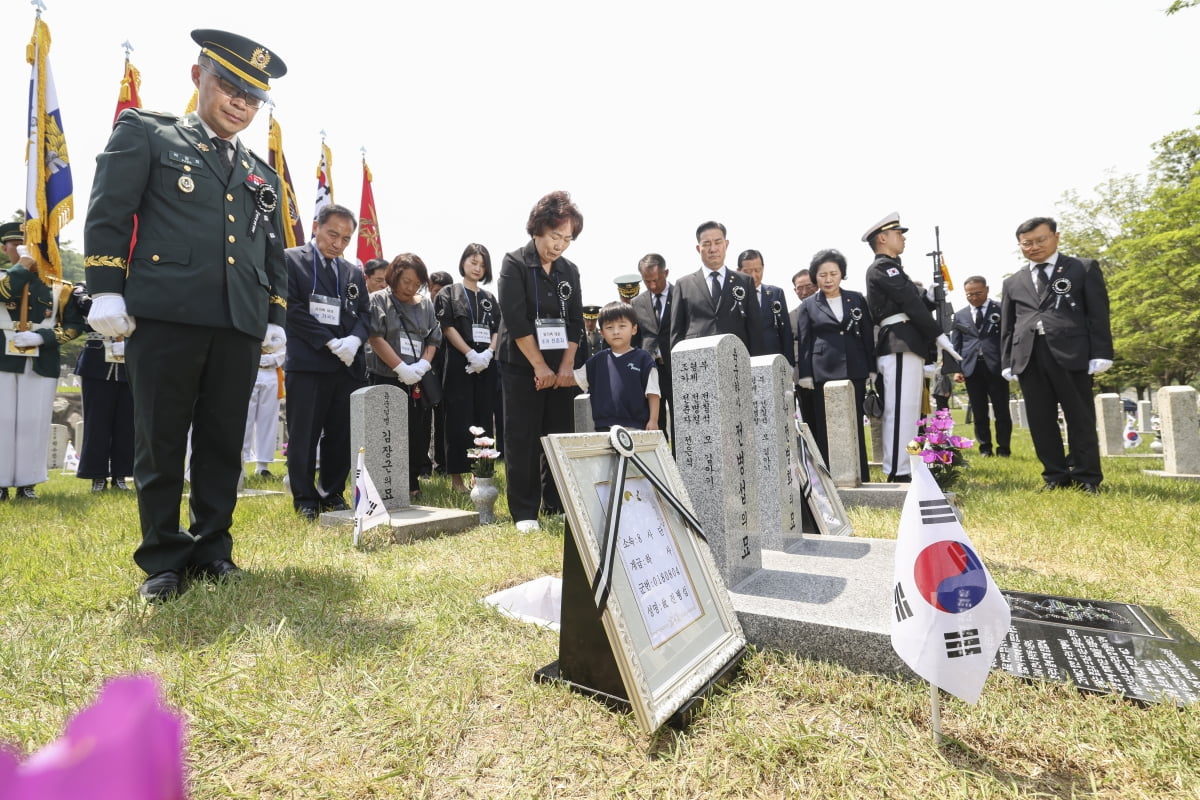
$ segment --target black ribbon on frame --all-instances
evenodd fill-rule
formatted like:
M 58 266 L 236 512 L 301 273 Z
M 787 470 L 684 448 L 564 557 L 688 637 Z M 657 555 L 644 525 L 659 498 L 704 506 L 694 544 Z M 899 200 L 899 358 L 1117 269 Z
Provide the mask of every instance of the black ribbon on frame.
M 662 479 L 652 472 L 636 454 L 633 440 L 627 429 L 621 426 L 613 426 L 609 433 L 611 444 L 618 454 L 610 475 L 610 494 L 606 510 L 604 534 L 600 546 L 600 560 L 591 586 L 598 611 L 604 609 L 611 589 L 612 575 L 616 559 L 616 549 L 621 508 L 623 504 L 624 485 L 629 463 L 633 463 L 643 475 L 702 541 L 706 541 L 699 521 L 670 490 Z

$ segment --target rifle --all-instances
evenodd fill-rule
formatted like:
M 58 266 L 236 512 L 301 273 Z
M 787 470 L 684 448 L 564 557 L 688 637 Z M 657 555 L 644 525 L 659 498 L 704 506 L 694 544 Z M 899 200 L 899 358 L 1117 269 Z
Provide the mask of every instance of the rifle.
M 951 331 L 953 326 L 953 312 L 947 303 L 946 294 L 946 286 L 948 275 L 940 246 L 940 226 L 935 226 L 935 250 L 927 254 L 933 261 L 933 280 L 935 311 L 935 317 L 942 332 L 948 335 Z M 960 371 L 960 365 L 954 359 L 942 354 L 942 374 L 953 374 Z

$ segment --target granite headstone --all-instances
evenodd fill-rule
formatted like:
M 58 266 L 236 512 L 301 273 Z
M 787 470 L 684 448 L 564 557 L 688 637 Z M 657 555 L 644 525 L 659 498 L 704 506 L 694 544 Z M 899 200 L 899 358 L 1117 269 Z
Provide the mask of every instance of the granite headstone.
M 1094 398 L 1097 424 L 1097 431 L 1101 456 L 1116 456 L 1124 454 L 1124 432 L 1126 425 L 1126 420 L 1120 395 L 1113 393 L 1101 393 Z
M 581 433 L 594 432 L 595 428 L 590 399 L 590 393 L 583 393 L 576 396 L 573 401 L 574 421 L 574 433 Z
M 1159 389 L 1157 394 L 1163 443 L 1164 473 L 1179 475 L 1200 475 L 1200 431 L 1197 414 L 1197 391 L 1189 386 L 1166 386 Z
M 853 384 L 848 380 L 828 381 L 824 386 L 825 422 L 827 433 L 829 460 L 827 466 L 836 486 L 853 488 L 861 485 L 859 457 L 859 443 L 863 433 L 862 421 L 858 411 Z
M 802 498 L 795 472 L 792 468 L 795 437 L 792 422 L 794 405 L 790 366 L 782 355 L 776 354 L 751 358 L 754 451 L 759 485 L 759 519 L 762 548 L 783 549 L 800 537 L 802 532 Z
M 408 397 L 398 386 L 378 385 L 356 390 L 351 394 L 350 403 L 351 429 L 351 464 L 356 466 L 359 447 L 364 448 L 364 459 L 367 470 L 387 511 L 410 508 L 409 488 Z
M 64 464 L 67 445 L 69 441 L 69 432 L 67 426 L 59 424 L 51 424 L 47 456 L 48 460 L 47 465 L 50 470 L 61 470 Z

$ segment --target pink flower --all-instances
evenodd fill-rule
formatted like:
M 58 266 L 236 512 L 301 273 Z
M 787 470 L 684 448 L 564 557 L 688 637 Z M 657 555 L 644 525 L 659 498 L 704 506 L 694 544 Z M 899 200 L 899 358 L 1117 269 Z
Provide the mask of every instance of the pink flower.
M 952 446 L 962 449 L 970 449 L 975 445 L 973 440 L 955 436 L 950 436 L 949 441 Z
M 952 464 L 954 457 L 954 452 L 947 450 L 942 450 L 937 453 L 939 460 L 943 463 L 948 465 Z
M 11 800 L 73 800 L 80 798 L 122 798 L 126 800 L 175 800 L 185 798 L 182 743 L 184 723 L 180 715 L 163 707 L 156 678 L 149 676 L 128 676 L 110 680 L 94 703 L 68 721 L 64 735 L 27 759 L 22 765 L 13 754 L 0 751 L 0 799 Z
M 931 464 L 939 460 L 939 452 L 935 450 L 922 450 L 921 456 L 924 463 Z

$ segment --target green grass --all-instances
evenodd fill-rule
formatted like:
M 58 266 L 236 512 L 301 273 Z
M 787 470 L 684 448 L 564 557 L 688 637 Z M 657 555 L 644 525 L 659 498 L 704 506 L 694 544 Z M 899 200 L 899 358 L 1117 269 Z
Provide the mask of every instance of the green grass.
M 542 532 L 519 535 L 509 522 L 403 546 L 387 543 L 376 528 L 358 552 L 350 546 L 350 531 L 302 524 L 282 495 L 244 499 L 235 513 L 235 558 L 250 574 L 239 584 L 195 587 L 174 603 L 150 608 L 134 598 L 141 575 L 129 557 L 138 539 L 135 497 L 113 494 L 91 496 L 87 481 L 55 474 L 36 504 L 0 503 L 0 738 L 28 752 L 58 737 L 66 718 L 91 700 L 107 677 L 127 672 L 153 672 L 188 720 L 187 761 L 194 798 L 543 797 L 693 798 L 697 797 L 1030 798 L 1037 797 L 1200 798 L 1200 709 L 1137 705 L 1112 697 L 1085 696 L 1064 685 L 1027 683 L 994 672 L 977 707 L 946 700 L 942 725 L 951 742 L 939 750 L 930 742 L 928 688 L 922 684 L 863 674 L 773 651 L 752 651 L 739 678 L 710 697 L 688 730 L 642 735 L 633 720 L 559 687 L 532 683 L 532 672 L 557 658 L 557 634 L 503 618 L 478 601 L 491 592 L 561 569 L 562 520 L 543 520 Z M 1024 431 L 1018 431 L 1012 459 L 975 459 L 956 489 L 972 539 L 1003 587 L 1159 605 L 1192 632 L 1200 632 L 1200 486 L 1142 476 L 1155 460 L 1107 459 L 1105 491 L 1096 497 L 1068 492 L 1038 494 L 1039 469 Z M 856 535 L 893 538 L 900 512 L 851 509 Z M 470 507 L 444 480 L 427 483 L 423 503 Z M 252 478 L 252 489 L 273 486 Z

